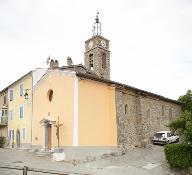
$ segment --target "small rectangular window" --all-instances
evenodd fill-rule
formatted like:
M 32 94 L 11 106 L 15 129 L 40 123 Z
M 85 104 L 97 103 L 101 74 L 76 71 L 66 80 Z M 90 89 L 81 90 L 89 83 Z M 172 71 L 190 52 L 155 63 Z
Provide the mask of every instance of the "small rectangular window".
M 23 84 L 20 84 L 20 96 L 23 96 Z
M 23 118 L 24 116 L 24 110 L 23 106 L 20 106 L 20 118 Z
M 26 130 L 27 129 L 23 128 L 23 141 L 27 140 L 26 139 Z
M 12 101 L 13 101 L 13 90 L 10 90 L 9 93 L 9 100 Z

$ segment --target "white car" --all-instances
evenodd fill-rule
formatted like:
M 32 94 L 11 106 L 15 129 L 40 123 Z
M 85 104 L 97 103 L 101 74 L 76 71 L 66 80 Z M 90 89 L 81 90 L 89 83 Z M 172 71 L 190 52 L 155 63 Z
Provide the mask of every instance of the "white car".
M 170 131 L 158 131 L 160 132 L 156 132 L 152 139 L 152 142 L 155 144 L 168 144 L 170 143 L 179 142 L 179 136 L 175 134 L 174 134 Z

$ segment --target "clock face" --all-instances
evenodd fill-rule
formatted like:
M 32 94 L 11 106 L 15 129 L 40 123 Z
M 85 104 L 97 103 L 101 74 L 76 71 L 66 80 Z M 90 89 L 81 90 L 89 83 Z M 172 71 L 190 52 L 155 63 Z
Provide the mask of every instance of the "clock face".
M 88 46 L 90 50 L 93 46 L 93 42 L 91 40 L 88 45 Z
M 104 47 L 106 47 L 106 42 L 103 40 L 101 40 L 101 45 Z

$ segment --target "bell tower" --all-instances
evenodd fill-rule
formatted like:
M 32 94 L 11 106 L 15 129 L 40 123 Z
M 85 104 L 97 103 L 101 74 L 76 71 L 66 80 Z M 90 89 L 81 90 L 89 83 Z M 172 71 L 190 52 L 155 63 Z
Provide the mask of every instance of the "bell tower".
M 109 40 L 101 36 L 101 22 L 99 21 L 98 12 L 96 16 L 95 22 L 93 25 L 93 36 L 85 42 L 85 43 L 84 64 L 88 71 L 89 71 L 96 74 L 98 77 L 106 79 L 110 79 L 110 57 L 109 44 Z

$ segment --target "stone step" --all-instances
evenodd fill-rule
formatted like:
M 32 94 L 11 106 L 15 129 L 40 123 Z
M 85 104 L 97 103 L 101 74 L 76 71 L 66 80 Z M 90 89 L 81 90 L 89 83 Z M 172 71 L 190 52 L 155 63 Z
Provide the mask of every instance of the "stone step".
M 52 154 L 52 152 L 50 151 L 37 151 L 39 152 L 35 152 L 36 156 L 42 157 L 51 156 Z
M 32 149 L 29 148 L 15 148 L 19 151 L 28 151 Z

